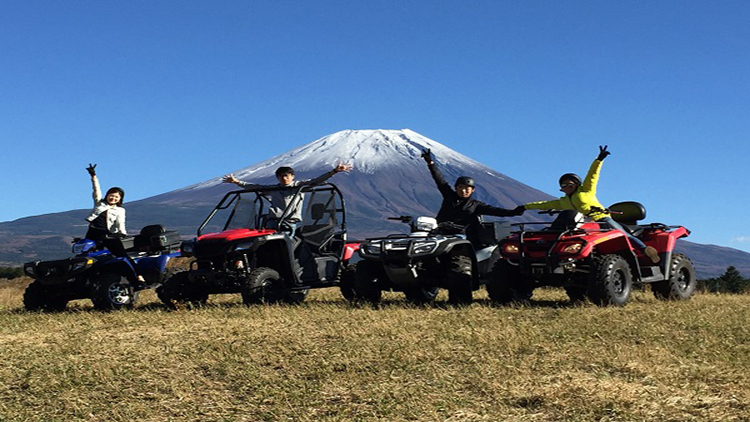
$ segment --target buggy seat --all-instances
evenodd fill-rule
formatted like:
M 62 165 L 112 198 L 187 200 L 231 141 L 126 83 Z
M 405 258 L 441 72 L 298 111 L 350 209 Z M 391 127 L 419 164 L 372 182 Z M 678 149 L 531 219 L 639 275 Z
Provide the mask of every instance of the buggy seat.
M 307 224 L 301 227 L 298 231 L 298 235 L 313 254 L 320 254 L 324 251 L 320 249 L 325 247 L 327 243 L 336 230 L 336 222 L 333 211 L 326 209 L 326 205 L 321 203 L 316 203 L 311 205 L 311 216 L 313 220 L 311 224 Z

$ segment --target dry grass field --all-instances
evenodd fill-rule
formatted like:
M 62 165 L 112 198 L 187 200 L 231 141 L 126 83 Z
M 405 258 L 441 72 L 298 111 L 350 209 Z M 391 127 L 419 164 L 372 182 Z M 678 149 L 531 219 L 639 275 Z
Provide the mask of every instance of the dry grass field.
M 76 301 L 68 312 L 53 314 L 23 312 L 20 298 L 27 279 L 0 283 L 0 420 L 91 421 L 157 420 L 298 421 L 629 421 L 750 420 L 750 296 L 700 295 L 685 303 L 661 302 L 641 291 L 625 308 L 601 308 L 587 304 L 571 306 L 561 290 L 536 291 L 533 304 L 521 307 L 490 307 L 483 291 L 475 294 L 478 303 L 459 309 L 441 306 L 411 307 L 396 293 L 379 309 L 347 305 L 335 289 L 314 291 L 303 305 L 243 307 L 238 296 L 213 297 L 208 306 L 196 310 L 164 311 L 151 291 L 145 293 L 135 311 L 103 313 L 92 310 L 89 301 Z

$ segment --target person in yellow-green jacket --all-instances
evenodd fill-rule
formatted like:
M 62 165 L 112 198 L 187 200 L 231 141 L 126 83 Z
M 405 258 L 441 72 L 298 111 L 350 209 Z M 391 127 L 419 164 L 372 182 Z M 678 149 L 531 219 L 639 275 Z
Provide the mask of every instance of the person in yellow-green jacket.
M 559 180 L 560 190 L 566 195 L 558 199 L 554 200 L 527 203 L 519 207 L 524 209 L 557 210 L 575 210 L 587 216 L 595 222 L 608 224 L 612 228 L 619 230 L 626 234 L 632 244 L 655 263 L 659 261 L 658 251 L 653 247 L 644 245 L 643 241 L 626 231 L 619 223 L 615 221 L 601 204 L 596 197 L 596 189 L 603 161 L 610 153 L 605 146 L 599 146 L 600 152 L 598 156 L 593 162 L 583 182 L 579 176 L 573 173 L 567 173 L 562 175 Z

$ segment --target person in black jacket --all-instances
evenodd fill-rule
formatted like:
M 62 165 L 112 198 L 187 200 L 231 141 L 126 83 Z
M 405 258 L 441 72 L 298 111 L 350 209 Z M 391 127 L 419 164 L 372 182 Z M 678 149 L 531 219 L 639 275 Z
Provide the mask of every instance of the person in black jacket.
M 462 176 L 457 179 L 453 187 L 451 187 L 435 164 L 430 149 L 424 149 L 421 156 L 427 163 L 431 174 L 443 198 L 441 206 L 436 218 L 439 223 L 452 223 L 456 226 L 471 230 L 471 224 L 479 222 L 479 215 L 488 215 L 505 217 L 522 215 L 524 210 L 522 206 L 511 210 L 492 206 L 471 197 L 475 189 L 475 183 L 473 178 L 466 176 Z

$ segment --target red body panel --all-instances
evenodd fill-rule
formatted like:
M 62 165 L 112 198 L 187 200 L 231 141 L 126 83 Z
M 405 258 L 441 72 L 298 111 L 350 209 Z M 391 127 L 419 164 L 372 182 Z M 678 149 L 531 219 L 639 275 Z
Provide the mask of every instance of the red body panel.
M 354 253 L 360 249 L 361 244 L 357 243 L 347 243 L 345 247 L 343 260 L 346 261 L 350 260 Z
M 578 253 L 570 254 L 559 253 L 561 257 L 577 258 L 589 256 L 595 247 L 602 254 L 618 253 L 624 250 L 632 250 L 633 248 L 626 234 L 618 230 L 611 230 L 601 231 L 597 223 L 587 223 L 582 226 L 585 232 L 566 236 L 560 239 L 553 252 L 558 253 L 568 245 L 585 241 L 584 245 Z M 641 237 L 644 243 L 655 248 L 660 252 L 673 251 L 677 239 L 688 236 L 690 232 L 682 226 L 670 231 L 661 229 L 657 230 L 646 230 Z M 526 232 L 524 236 L 524 253 L 527 258 L 536 259 L 544 259 L 547 255 L 552 244 L 558 237 L 559 233 L 547 233 L 543 231 Z M 518 245 L 520 235 L 514 234 L 506 241 Z M 519 254 L 510 254 L 502 250 L 502 256 L 509 258 L 516 258 Z
M 219 240 L 230 241 L 247 238 L 257 237 L 276 233 L 276 230 L 264 229 L 260 230 L 254 229 L 233 229 L 218 233 L 211 233 L 200 236 L 197 240 L 199 241 L 206 240 Z
M 689 236 L 689 231 L 683 227 L 679 227 L 671 231 L 660 230 L 650 231 L 646 231 L 642 237 L 642 239 L 648 246 L 652 246 L 660 252 L 673 251 L 676 243 L 677 239 Z

